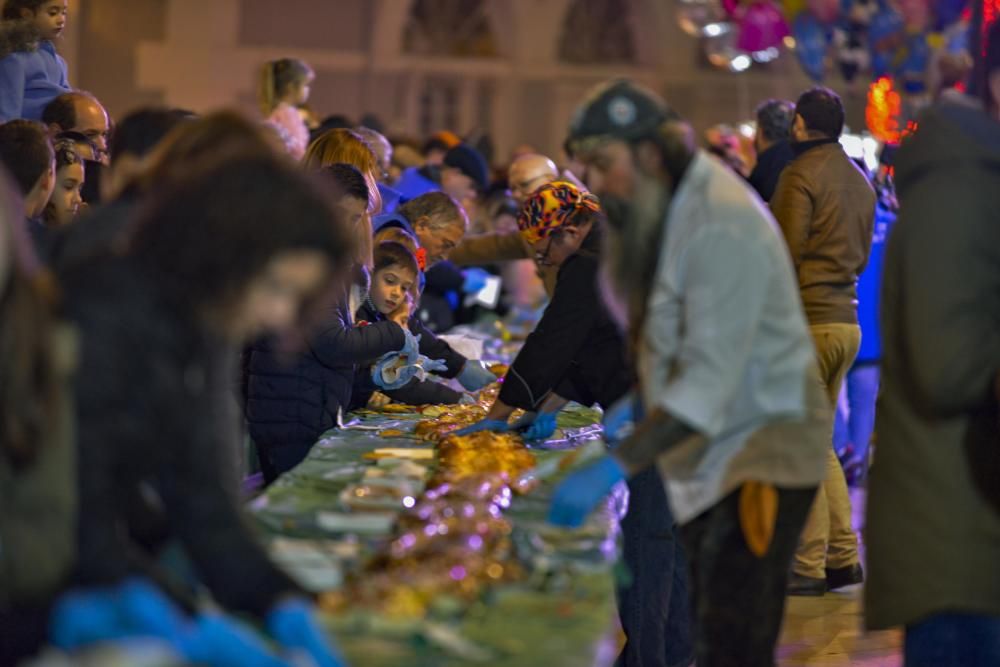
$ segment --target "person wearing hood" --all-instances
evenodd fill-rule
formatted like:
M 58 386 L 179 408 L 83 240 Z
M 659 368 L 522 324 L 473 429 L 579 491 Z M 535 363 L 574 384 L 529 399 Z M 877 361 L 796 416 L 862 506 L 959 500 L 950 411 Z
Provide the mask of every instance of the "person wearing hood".
M 899 220 L 889 239 L 884 258 L 881 316 L 883 340 L 882 386 L 877 417 L 878 450 L 870 475 L 866 531 L 869 575 L 865 591 L 865 621 L 870 630 L 905 626 L 905 662 L 912 667 L 986 666 L 1000 664 L 1000 490 L 1000 426 L 1000 228 L 996 220 L 1000 198 L 1000 22 L 990 28 L 983 65 L 985 111 L 947 103 L 930 108 L 920 119 L 918 131 L 901 146 L 895 157 Z
M 44 109 L 56 97 L 71 90 L 65 61 L 57 53 L 53 42 L 61 36 L 65 28 L 67 13 L 67 0 L 5 0 L 0 18 L 0 122 L 23 118 L 31 120 L 41 120 Z

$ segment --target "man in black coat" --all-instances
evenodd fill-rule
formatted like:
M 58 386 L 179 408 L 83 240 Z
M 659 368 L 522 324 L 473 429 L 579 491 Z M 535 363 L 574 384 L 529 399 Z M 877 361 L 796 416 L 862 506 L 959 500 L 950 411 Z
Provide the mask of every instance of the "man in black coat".
M 751 185 L 765 202 L 769 202 L 775 191 L 781 172 L 795 157 L 791 144 L 791 128 L 795 115 L 795 107 L 791 102 L 771 99 L 761 104 L 756 110 L 757 128 L 754 143 L 758 161 L 748 179 Z

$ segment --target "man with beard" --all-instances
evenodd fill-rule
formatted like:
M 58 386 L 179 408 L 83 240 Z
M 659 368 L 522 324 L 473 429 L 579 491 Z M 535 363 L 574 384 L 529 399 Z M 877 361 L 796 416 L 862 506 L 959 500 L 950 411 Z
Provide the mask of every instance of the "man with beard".
M 599 87 L 578 112 L 571 127 L 572 150 L 588 165 L 588 186 L 607 202 L 610 234 L 605 248 L 604 291 L 621 323 L 628 325 L 639 376 L 639 425 L 610 454 L 570 475 L 555 492 L 549 520 L 559 525 L 578 526 L 615 484 L 657 466 L 690 560 L 697 665 L 711 666 L 770 667 L 781 624 L 789 565 L 818 484 L 823 480 L 829 417 L 790 260 L 774 221 L 744 181 L 711 156 L 694 149 L 690 128 L 654 94 L 622 80 Z M 612 441 L 628 409 L 613 410 L 606 418 Z

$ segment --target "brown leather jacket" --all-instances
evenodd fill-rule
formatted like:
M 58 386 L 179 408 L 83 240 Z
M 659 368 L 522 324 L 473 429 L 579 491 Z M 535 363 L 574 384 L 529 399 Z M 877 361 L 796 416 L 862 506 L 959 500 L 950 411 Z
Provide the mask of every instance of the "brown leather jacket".
M 869 182 L 836 141 L 800 143 L 797 147 L 798 157 L 783 170 L 770 206 L 788 245 L 799 282 L 800 291 L 809 324 L 857 323 L 857 281 L 868 260 L 873 233 L 876 196 Z

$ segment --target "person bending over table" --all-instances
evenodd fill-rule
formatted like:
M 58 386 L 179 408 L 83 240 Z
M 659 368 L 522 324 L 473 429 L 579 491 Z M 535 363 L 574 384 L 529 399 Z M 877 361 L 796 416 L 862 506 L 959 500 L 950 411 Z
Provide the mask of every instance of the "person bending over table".
M 552 299 L 535 330 L 529 336 L 507 375 L 500 395 L 484 420 L 457 433 L 461 435 L 486 430 L 494 431 L 523 430 L 526 439 L 544 439 L 555 433 L 557 412 L 571 399 L 586 405 L 598 404 L 607 411 L 606 428 L 612 432 L 611 415 L 628 412 L 621 407 L 611 408 L 618 402 L 631 403 L 627 396 L 633 383 L 633 370 L 626 358 L 625 341 L 600 298 L 597 280 L 604 214 L 596 197 L 567 182 L 558 181 L 543 186 L 525 202 L 517 223 L 540 268 L 558 273 Z M 658 474 L 652 469 L 629 480 L 629 509 L 622 523 L 624 560 L 632 581 L 617 592 L 620 619 L 627 639 L 619 664 L 690 664 L 692 652 L 686 563 Z M 529 412 L 514 424 L 507 423 L 517 407 Z
M 572 399 L 589 406 L 595 403 L 608 407 L 628 391 L 632 377 L 625 357 L 623 340 L 618 329 L 602 306 L 597 286 L 601 231 L 599 221 L 603 214 L 597 198 L 567 182 L 556 181 L 543 187 L 525 202 L 518 220 L 519 229 L 526 242 L 531 245 L 537 264 L 559 270 L 552 300 L 539 324 L 529 336 L 509 371 L 500 394 L 484 420 L 459 432 L 522 430 L 529 439 L 545 439 L 554 433 L 557 413 Z M 526 410 L 527 414 L 512 425 L 507 422 L 517 408 Z

